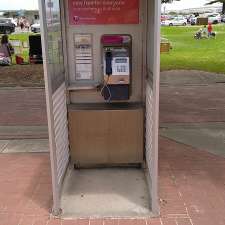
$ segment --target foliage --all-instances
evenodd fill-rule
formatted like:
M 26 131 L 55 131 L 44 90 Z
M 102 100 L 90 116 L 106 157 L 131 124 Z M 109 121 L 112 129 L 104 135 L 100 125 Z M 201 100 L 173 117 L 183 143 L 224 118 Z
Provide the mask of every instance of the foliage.
M 172 0 L 161 0 L 162 3 L 172 3 Z
M 170 15 L 177 15 L 178 13 L 174 11 L 170 11 L 169 14 Z
M 225 11 L 225 0 L 212 0 L 206 4 L 209 4 L 207 5 L 218 3 L 222 3 L 222 12 L 224 15 Z
M 161 0 L 162 3 L 172 3 L 174 1 L 172 0 Z M 177 0 L 175 1 L 180 1 L 178 0 Z
M 196 70 L 200 70 L 225 74 L 225 37 L 225 24 L 212 26 L 215 32 L 216 30 L 216 39 L 207 39 L 195 40 L 193 37 L 195 33 L 199 30 L 200 26 L 184 27 L 162 27 L 161 29 L 162 37 L 168 38 L 172 45 L 172 49 L 169 53 L 165 53 L 161 54 L 161 70 L 173 70 L 177 69 Z
M 28 41 L 29 37 L 29 35 L 34 35 L 31 33 L 28 32 L 24 33 L 14 33 L 9 35 L 9 39 L 12 40 L 13 40 Z

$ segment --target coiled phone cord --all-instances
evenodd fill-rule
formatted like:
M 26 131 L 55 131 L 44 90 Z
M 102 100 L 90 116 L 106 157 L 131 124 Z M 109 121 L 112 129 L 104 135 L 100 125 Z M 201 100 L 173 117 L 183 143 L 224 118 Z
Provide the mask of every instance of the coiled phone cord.
M 112 98 L 111 92 L 108 85 L 109 80 L 109 76 L 107 76 L 107 78 L 106 82 L 104 78 L 104 82 L 103 86 L 101 90 L 101 95 L 104 96 L 103 93 L 104 89 L 107 88 L 109 95 L 109 97 L 106 101 L 110 102 L 111 100 L 111 96 Z

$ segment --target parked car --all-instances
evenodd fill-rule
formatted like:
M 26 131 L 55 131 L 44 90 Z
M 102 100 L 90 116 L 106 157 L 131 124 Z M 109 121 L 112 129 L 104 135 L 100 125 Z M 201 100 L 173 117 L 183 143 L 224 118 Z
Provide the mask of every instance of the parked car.
M 196 25 L 197 23 L 197 17 L 191 17 L 190 20 L 190 24 L 192 25 Z
M 7 19 L 12 23 L 15 25 L 16 28 L 18 24 L 17 25 L 17 20 L 13 18 L 5 18 Z
M 32 25 L 31 26 L 31 31 L 35 33 L 40 33 L 40 23 L 39 22 Z
M 225 14 L 223 15 L 221 15 L 221 22 L 224 22 L 225 24 Z
M 164 25 L 169 26 L 186 26 L 187 24 L 187 19 L 181 18 L 174 18 L 170 20 L 165 20 L 164 23 Z
M 0 34 L 9 34 L 15 32 L 15 24 L 12 23 L 10 19 L 4 18 L 0 18 Z
M 216 13 L 214 14 L 209 14 L 207 15 L 208 19 L 208 22 L 214 24 L 222 23 L 221 22 L 221 18 L 220 14 Z

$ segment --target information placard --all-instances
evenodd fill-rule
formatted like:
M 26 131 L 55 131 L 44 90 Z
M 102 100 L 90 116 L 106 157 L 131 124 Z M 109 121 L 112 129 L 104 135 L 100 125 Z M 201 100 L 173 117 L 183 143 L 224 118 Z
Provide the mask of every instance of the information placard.
M 93 65 L 92 46 L 92 35 L 90 34 L 75 34 L 74 38 L 75 50 L 75 79 L 78 80 L 88 80 L 93 79 Z
M 68 0 L 69 2 L 68 7 L 69 5 L 69 19 L 70 25 L 80 25 L 113 24 L 139 24 L 139 0 Z

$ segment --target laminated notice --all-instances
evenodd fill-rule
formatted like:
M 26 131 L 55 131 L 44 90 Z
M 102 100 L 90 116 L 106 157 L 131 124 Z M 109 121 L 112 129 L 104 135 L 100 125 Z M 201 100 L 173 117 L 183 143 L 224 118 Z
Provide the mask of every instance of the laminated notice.
M 90 34 L 75 34 L 74 38 L 75 52 L 75 79 L 78 80 L 92 80 L 93 78 L 93 67 L 92 40 L 92 35 Z

